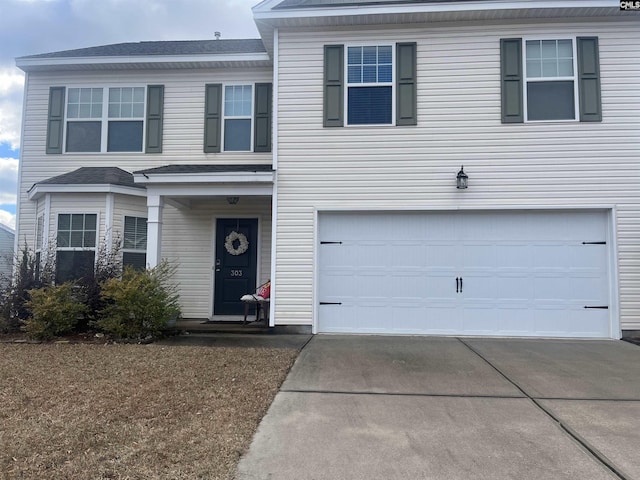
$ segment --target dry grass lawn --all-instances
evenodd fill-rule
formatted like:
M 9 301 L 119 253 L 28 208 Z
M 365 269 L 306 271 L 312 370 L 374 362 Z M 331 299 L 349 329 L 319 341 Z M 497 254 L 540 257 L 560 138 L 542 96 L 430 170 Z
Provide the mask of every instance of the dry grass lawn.
M 0 478 L 53 479 L 231 479 L 236 465 L 297 355 L 295 350 L 248 348 L 174 347 L 153 345 L 23 344 L 0 344 Z

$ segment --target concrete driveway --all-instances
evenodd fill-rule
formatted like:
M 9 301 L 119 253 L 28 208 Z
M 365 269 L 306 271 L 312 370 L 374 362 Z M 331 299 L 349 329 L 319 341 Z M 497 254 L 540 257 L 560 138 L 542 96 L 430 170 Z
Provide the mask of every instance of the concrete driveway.
M 640 347 L 619 341 L 485 339 L 426 337 L 344 336 L 315 336 L 305 347 L 260 426 L 249 450 L 238 465 L 238 480 L 403 479 L 523 479 L 590 479 L 640 479 Z

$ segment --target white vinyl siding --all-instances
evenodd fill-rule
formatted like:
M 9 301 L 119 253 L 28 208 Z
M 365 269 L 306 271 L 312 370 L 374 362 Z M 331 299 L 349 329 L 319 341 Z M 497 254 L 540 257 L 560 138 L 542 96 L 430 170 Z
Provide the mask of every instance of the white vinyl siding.
M 640 32 L 635 21 L 601 21 L 509 25 L 419 26 L 336 29 L 324 32 L 319 30 L 279 31 L 279 92 L 277 269 L 275 283 L 276 324 L 311 324 L 314 314 L 315 210 L 411 210 L 588 207 L 615 207 L 621 324 L 623 329 L 640 329 L 640 195 L 638 188 L 640 172 L 636 167 L 640 143 L 640 64 L 619 46 L 640 42 Z M 567 36 L 595 36 L 599 37 L 603 119 L 602 123 L 552 122 L 502 125 L 500 109 L 500 38 L 563 38 Z M 417 41 L 417 126 L 410 129 L 363 127 L 336 129 L 322 128 L 323 44 L 357 44 L 368 40 L 383 43 Z M 469 189 L 457 191 L 454 179 L 462 164 L 469 177 Z
M 232 69 L 184 70 L 116 71 L 36 73 L 28 73 L 25 88 L 25 99 L 26 111 L 24 116 L 23 147 L 21 154 L 21 170 L 19 206 L 20 213 L 19 238 L 26 241 L 28 245 L 34 245 L 37 203 L 44 204 L 44 198 L 37 202 L 29 201 L 27 192 L 36 183 L 45 179 L 69 172 L 84 166 L 117 166 L 130 172 L 170 164 L 192 164 L 205 163 L 228 164 L 272 164 L 272 153 L 237 152 L 208 154 L 203 153 L 204 85 L 210 83 L 239 84 L 272 82 L 272 72 L 269 68 L 251 69 Z M 46 155 L 45 150 L 49 88 L 53 86 L 64 86 L 68 88 L 78 88 L 97 84 L 113 87 L 129 87 L 133 85 L 164 85 L 164 109 L 163 150 L 161 154 L 146 155 L 139 152 L 131 153 L 114 152 L 104 153 L 87 153 L 68 155 Z M 122 232 L 123 215 L 130 213 L 135 216 L 146 216 L 146 199 L 142 198 L 131 201 L 142 206 L 142 212 L 137 208 L 120 210 L 120 203 L 124 197 L 116 194 L 113 233 Z M 67 196 L 52 195 L 52 217 L 60 210 L 53 204 L 67 201 L 60 198 L 68 198 L 71 206 L 83 205 L 84 195 Z M 96 201 L 100 210 L 104 211 L 106 195 L 102 194 Z M 49 222 L 51 230 L 55 225 L 55 218 Z M 102 225 L 100 231 L 105 232 Z

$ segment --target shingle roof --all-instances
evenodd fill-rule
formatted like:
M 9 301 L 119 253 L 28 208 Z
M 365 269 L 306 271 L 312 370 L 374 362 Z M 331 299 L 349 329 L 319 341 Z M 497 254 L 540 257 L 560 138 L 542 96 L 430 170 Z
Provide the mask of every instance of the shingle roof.
M 283 9 L 327 7 L 354 6 L 358 6 L 384 4 L 393 5 L 399 4 L 422 3 L 441 3 L 446 2 L 450 3 L 457 2 L 478 1 L 476 0 L 284 0 L 273 9 Z
M 20 59 L 41 58 L 61 58 L 84 57 L 121 56 L 175 55 L 222 54 L 262 53 L 266 51 L 261 39 L 225 39 L 223 40 L 162 41 L 152 41 L 114 44 L 26 56 Z
M 195 165 L 174 165 L 176 164 L 142 170 L 134 172 L 136 174 L 185 174 L 212 173 L 247 172 L 273 172 L 272 165 L 253 164 L 239 165 L 203 165 L 199 164 Z
M 134 183 L 133 176 L 131 173 L 116 167 L 82 167 L 71 172 L 49 178 L 37 183 L 41 184 L 78 185 L 93 185 L 98 184 L 102 185 L 106 184 L 140 188 L 145 188 Z

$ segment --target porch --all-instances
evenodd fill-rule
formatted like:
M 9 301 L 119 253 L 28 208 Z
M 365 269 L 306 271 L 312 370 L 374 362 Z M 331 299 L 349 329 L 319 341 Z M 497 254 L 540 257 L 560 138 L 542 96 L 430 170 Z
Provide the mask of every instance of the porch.
M 257 286 L 271 278 L 272 196 L 274 174 L 270 165 L 170 165 L 133 173 L 135 182 L 147 188 L 147 265 L 152 268 L 165 259 L 177 267 L 174 277 L 178 287 L 184 318 L 196 319 L 189 324 L 202 330 L 205 321 L 216 322 L 210 325 L 242 323 L 246 306 L 239 300 L 242 295 L 254 292 Z

